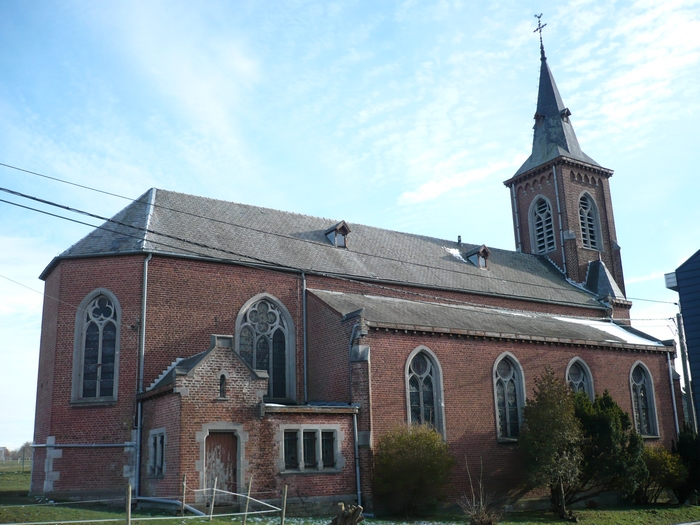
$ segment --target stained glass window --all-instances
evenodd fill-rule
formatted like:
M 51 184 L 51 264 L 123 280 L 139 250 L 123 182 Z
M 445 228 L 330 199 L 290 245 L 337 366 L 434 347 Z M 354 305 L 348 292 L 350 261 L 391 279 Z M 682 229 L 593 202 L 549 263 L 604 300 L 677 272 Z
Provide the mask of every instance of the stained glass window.
M 435 373 L 433 364 L 428 355 L 424 352 L 420 352 L 413 357 L 409 366 L 409 375 L 408 380 L 409 386 L 410 422 L 413 424 L 426 424 L 437 429 L 436 411 L 435 386 Z
M 591 399 L 593 396 L 591 381 L 589 373 L 585 366 L 580 361 L 574 361 L 568 369 L 567 379 L 567 383 L 573 392 L 585 392 Z
M 504 357 L 499 362 L 496 368 L 495 375 L 496 402 L 497 406 L 498 428 L 499 437 L 504 438 L 517 438 L 519 433 L 520 419 L 520 410 L 523 402 L 520 383 L 521 379 L 519 368 L 508 357 Z
M 105 295 L 101 294 L 92 300 L 84 310 L 82 342 L 82 376 L 80 398 L 113 398 L 115 394 L 115 366 L 117 350 L 117 329 L 118 325 L 117 312 L 113 302 Z
M 648 374 L 642 365 L 638 364 L 633 370 L 631 378 L 631 385 L 634 415 L 636 427 L 638 432 L 643 435 L 656 435 L 655 423 L 653 417 L 653 395 L 651 383 Z
M 243 315 L 239 331 L 239 354 L 253 369 L 268 371 L 269 377 L 268 397 L 275 398 L 288 398 L 287 357 L 287 349 L 289 332 L 285 316 L 275 303 L 266 299 L 261 299 L 250 306 Z

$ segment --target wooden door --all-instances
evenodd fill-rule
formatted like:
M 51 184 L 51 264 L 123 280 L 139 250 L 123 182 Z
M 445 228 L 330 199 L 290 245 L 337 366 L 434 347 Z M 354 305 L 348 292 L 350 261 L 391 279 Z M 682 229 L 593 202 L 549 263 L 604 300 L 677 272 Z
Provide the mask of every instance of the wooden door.
M 217 489 L 235 493 L 237 489 L 237 439 L 234 433 L 228 432 L 215 432 L 207 435 L 205 446 L 206 457 L 205 472 L 206 488 L 212 488 L 216 478 Z M 235 497 L 217 492 L 214 505 L 229 505 L 235 502 Z

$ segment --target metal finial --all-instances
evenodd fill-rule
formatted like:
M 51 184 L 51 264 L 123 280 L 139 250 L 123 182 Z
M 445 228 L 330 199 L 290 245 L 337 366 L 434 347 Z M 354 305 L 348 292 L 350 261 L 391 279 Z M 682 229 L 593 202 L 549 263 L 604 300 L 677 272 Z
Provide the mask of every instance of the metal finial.
M 542 13 L 538 14 L 540 15 L 535 14 L 534 16 L 538 19 L 538 27 L 532 32 L 539 32 L 540 44 L 541 54 L 541 58 L 542 60 L 546 60 L 546 58 L 543 45 L 542 34 L 542 30 L 547 24 L 542 25 L 541 22 Z

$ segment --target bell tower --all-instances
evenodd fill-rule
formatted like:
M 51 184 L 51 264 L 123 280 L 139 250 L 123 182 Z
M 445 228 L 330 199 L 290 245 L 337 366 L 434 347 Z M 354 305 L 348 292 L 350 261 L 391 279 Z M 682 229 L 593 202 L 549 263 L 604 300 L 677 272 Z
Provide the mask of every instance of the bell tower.
M 540 78 L 531 155 L 510 179 L 504 182 L 511 192 L 516 247 L 518 251 L 540 255 L 547 258 L 563 272 L 569 280 L 582 285 L 608 303 L 626 310 L 632 305 L 626 300 L 620 248 L 617 243 L 609 181 L 613 171 L 600 165 L 581 150 L 570 119 L 572 113 L 563 103 L 548 63 L 542 42 L 542 25 L 540 21 L 535 31 L 540 33 Z

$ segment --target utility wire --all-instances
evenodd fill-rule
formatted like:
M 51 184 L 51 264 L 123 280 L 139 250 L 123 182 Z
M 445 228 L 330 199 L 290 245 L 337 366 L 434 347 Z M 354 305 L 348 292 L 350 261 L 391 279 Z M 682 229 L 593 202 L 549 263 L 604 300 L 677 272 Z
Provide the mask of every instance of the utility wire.
M 0 190 L 11 194 L 77 213 L 137 230 L 168 238 L 210 250 L 214 250 L 267 264 L 273 264 L 284 268 L 301 271 L 301 269 L 217 247 L 139 227 L 49 201 L 1 187 Z M 283 238 L 290 240 L 318 245 L 318 242 L 279 233 L 259 229 L 249 226 L 231 222 L 153 203 L 153 207 L 213 222 Z M 0 162 L 0 166 L 2 166 L 36 176 L 99 193 L 134 202 L 144 202 L 138 200 L 92 187 L 83 185 Z M 437 267 L 370 253 L 356 251 L 357 254 L 384 260 L 421 267 L 428 269 L 443 271 L 464 275 L 472 275 L 471 273 Z M 1 202 L 17 205 L 24 208 L 93 227 L 93 225 L 41 211 L 0 199 Z M 211 257 L 198 252 L 151 240 L 147 242 L 187 251 L 193 254 L 211 258 Z M 677 305 L 677 302 L 664 301 L 638 298 L 627 298 L 631 300 Z M 532 283 L 526 285 L 555 290 L 561 290 L 564 288 Z M 505 283 L 526 284 L 519 281 L 499 278 L 495 278 Z M 130 236 L 142 240 L 141 237 Z
M 5 188 L 0 187 L 0 191 L 55 207 L 101 220 L 121 226 L 171 239 L 205 249 L 219 251 L 231 255 L 257 261 L 266 264 L 273 264 L 280 267 L 298 271 L 303 269 L 256 257 L 194 241 L 184 238 L 162 233 L 154 230 L 136 226 L 81 210 Z M 364 252 L 354 251 L 355 254 L 417 267 L 473 277 L 472 273 L 452 269 L 448 269 L 426 264 L 397 259 L 398 258 Z M 215 220 L 215 222 L 223 222 L 227 225 L 255 231 L 261 233 L 281 237 L 299 242 L 313 244 L 319 246 L 317 242 L 272 232 Z M 525 283 L 500 277 L 491 278 L 504 283 L 510 283 L 560 291 L 567 288 L 535 283 Z M 0 202 L 4 202 L 56 217 L 61 218 L 60 216 L 0 199 Z M 194 254 L 203 255 L 198 252 L 177 247 L 149 239 L 145 241 L 168 246 L 175 249 L 180 249 Z M 181 212 L 206 220 L 214 220 L 207 217 Z M 71 219 L 65 219 L 81 224 L 92 225 Z M 474 292 L 480 294 L 480 290 L 464 290 Z M 329 275 L 336 275 L 332 272 L 325 272 Z M 171 211 L 179 212 L 178 210 L 167 208 Z M 142 237 L 129 236 L 143 240 Z M 211 258 L 208 254 L 202 256 Z M 106 228 L 101 228 L 110 231 L 114 231 Z

